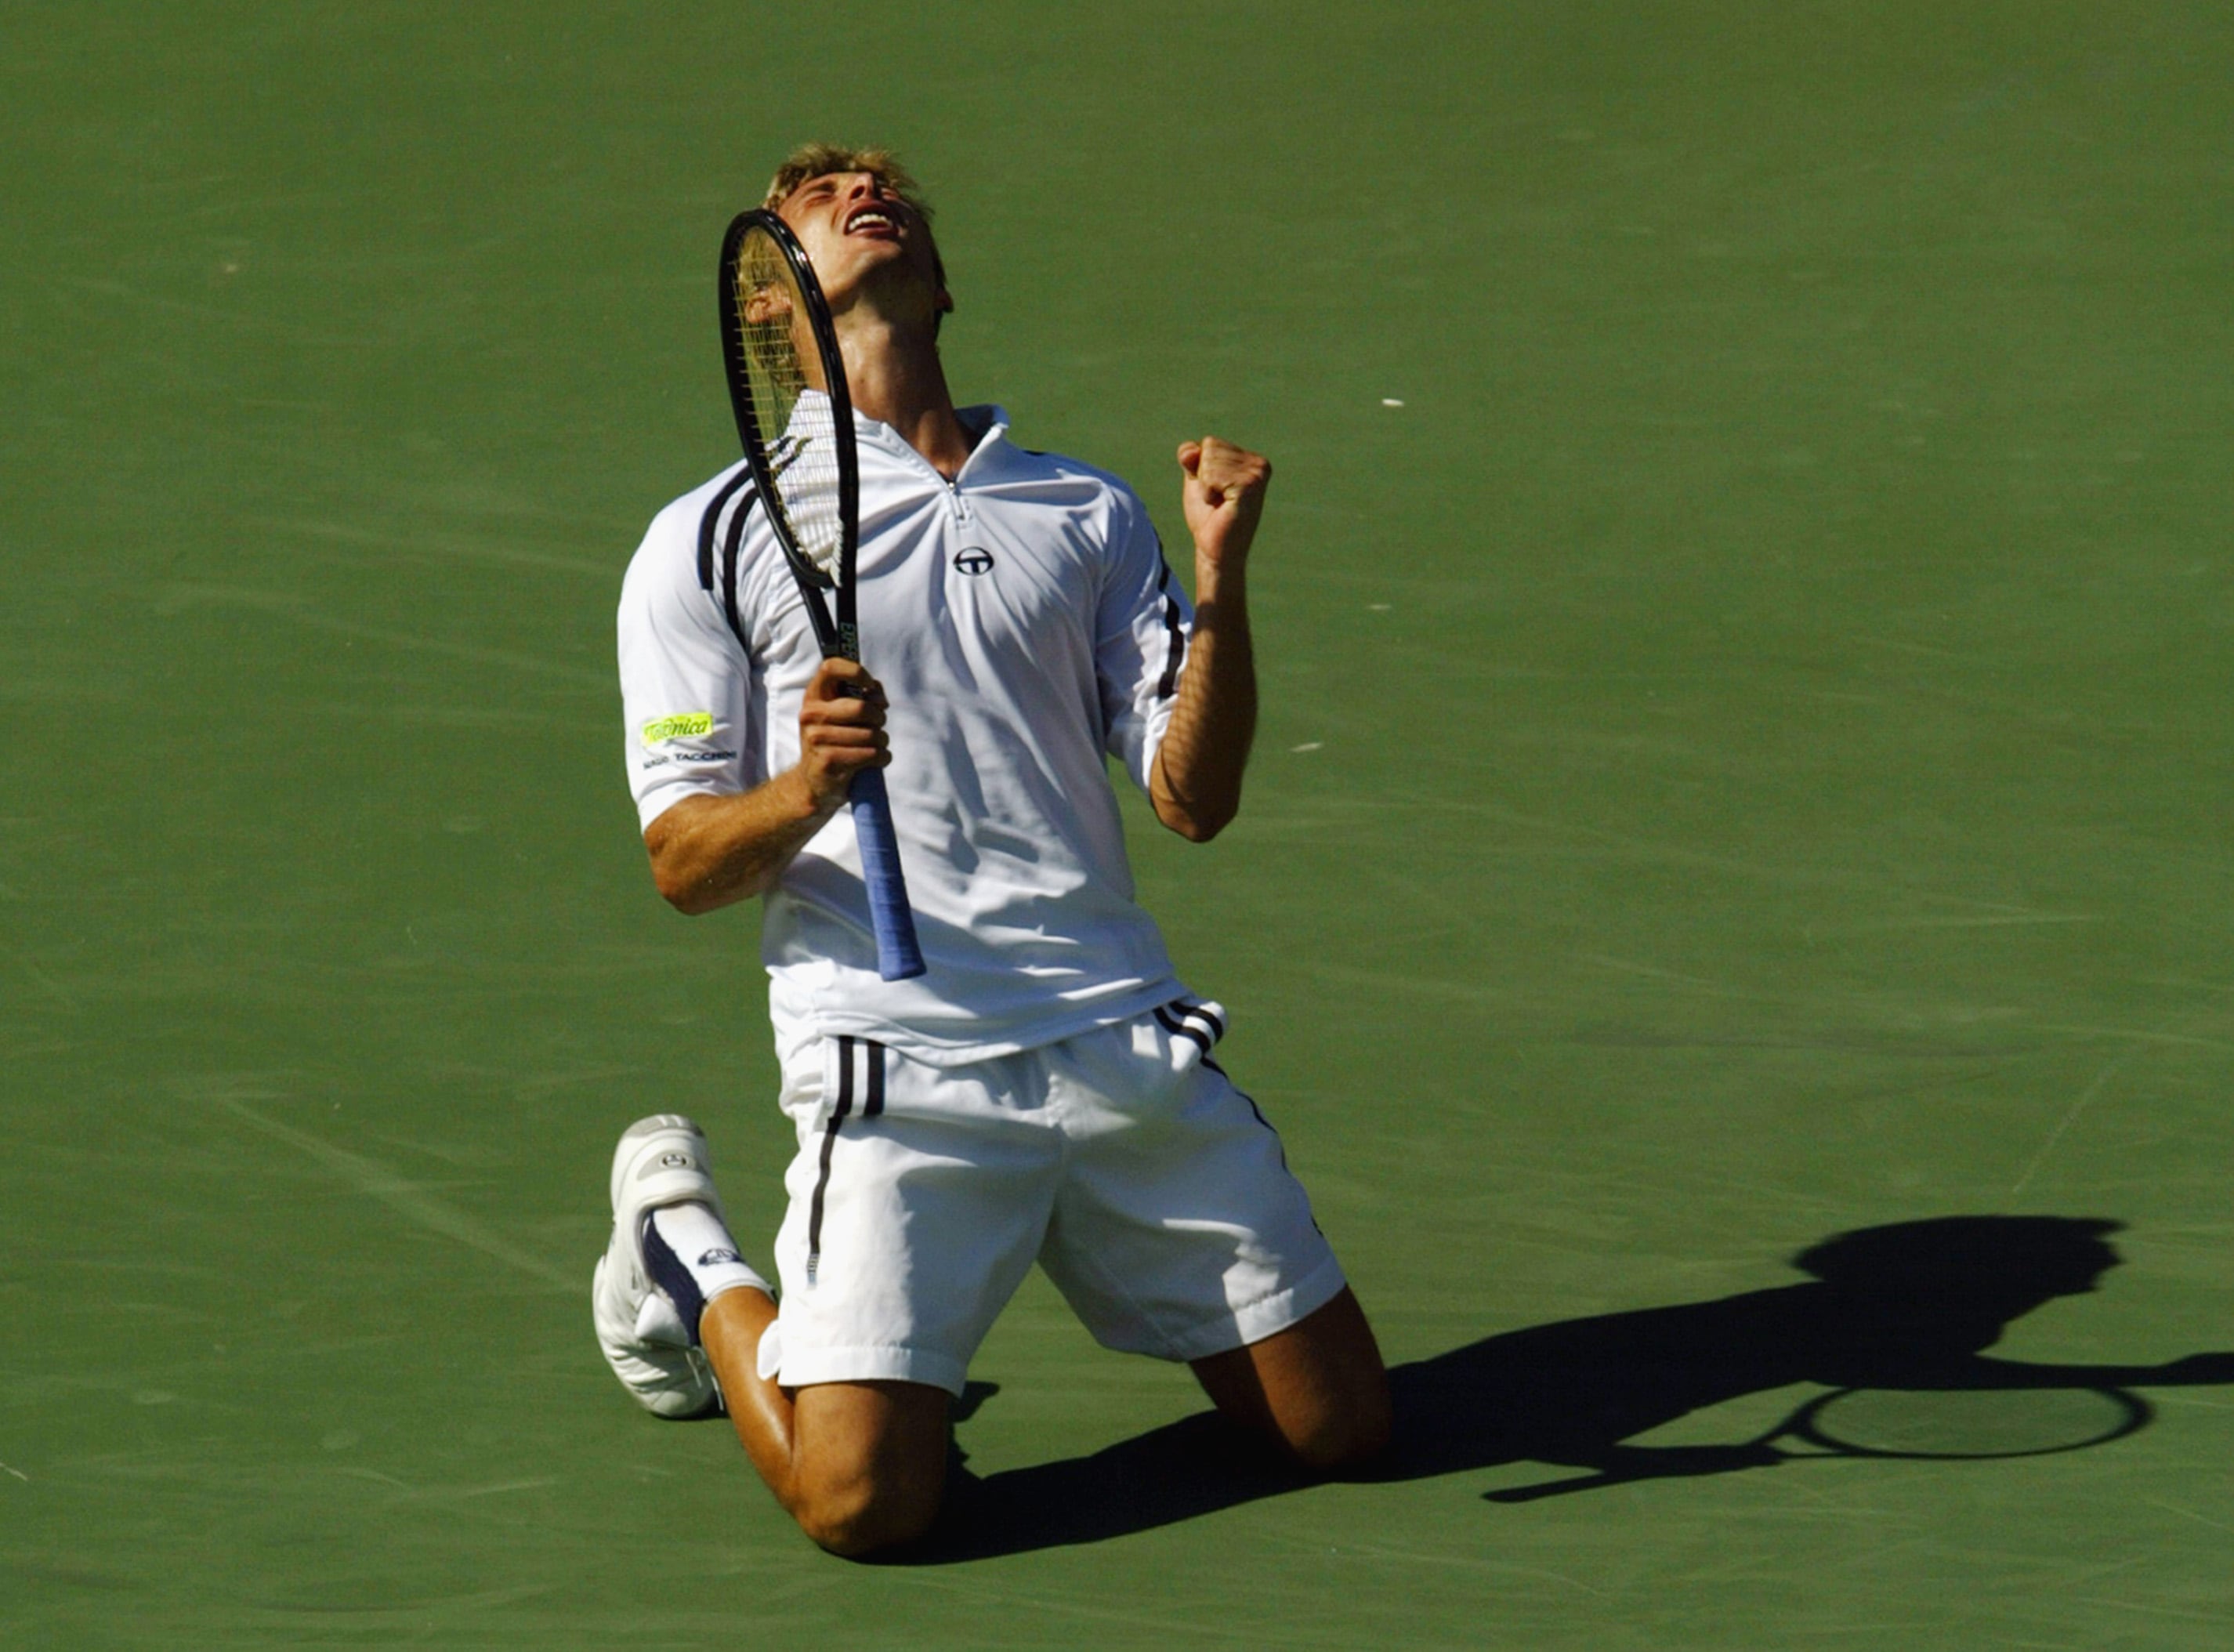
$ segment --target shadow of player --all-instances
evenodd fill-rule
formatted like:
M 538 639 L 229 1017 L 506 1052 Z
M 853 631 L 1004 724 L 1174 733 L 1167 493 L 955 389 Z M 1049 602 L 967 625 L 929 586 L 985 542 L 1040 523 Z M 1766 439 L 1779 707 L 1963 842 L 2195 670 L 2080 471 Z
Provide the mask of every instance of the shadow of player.
M 2014 1321 L 2056 1297 L 2088 1292 L 2120 1259 L 2106 1238 L 2123 1224 L 2098 1218 L 1963 1216 L 1897 1224 L 1835 1235 L 1793 1258 L 1811 1281 L 1716 1300 L 1599 1316 L 1505 1332 L 1391 1370 L 1398 1430 L 1389 1452 L 1357 1479 L 1382 1482 L 1427 1479 L 1527 1460 L 1586 1471 L 1586 1476 L 1487 1496 L 1508 1503 L 1638 1480 L 1741 1471 L 1786 1459 L 1767 1441 L 1707 1446 L 1650 1446 L 1629 1442 L 1688 1414 L 1743 1396 L 1808 1382 L 1838 1389 L 1981 1390 L 2097 1389 L 2234 1382 L 2234 1354 L 2202 1354 L 2155 1366 L 2028 1364 L 1986 1355 Z M 928 1564 L 1088 1542 L 1180 1521 L 1311 1483 L 1206 1412 L 1083 1456 L 979 1478 L 957 1466 L 948 1515 L 932 1538 L 905 1558 Z M 2148 1420 L 2136 1401 L 2126 1433 Z

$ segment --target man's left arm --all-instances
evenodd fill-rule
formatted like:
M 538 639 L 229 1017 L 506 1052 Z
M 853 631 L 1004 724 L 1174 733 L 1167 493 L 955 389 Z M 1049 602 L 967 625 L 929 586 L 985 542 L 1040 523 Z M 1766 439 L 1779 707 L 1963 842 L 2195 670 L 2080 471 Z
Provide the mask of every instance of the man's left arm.
M 1236 817 L 1257 717 L 1257 689 L 1246 600 L 1246 565 L 1272 468 L 1264 457 L 1214 436 L 1180 446 L 1184 508 L 1196 552 L 1195 617 L 1171 720 L 1154 757 L 1148 793 L 1159 820 L 1192 842 L 1208 841 Z

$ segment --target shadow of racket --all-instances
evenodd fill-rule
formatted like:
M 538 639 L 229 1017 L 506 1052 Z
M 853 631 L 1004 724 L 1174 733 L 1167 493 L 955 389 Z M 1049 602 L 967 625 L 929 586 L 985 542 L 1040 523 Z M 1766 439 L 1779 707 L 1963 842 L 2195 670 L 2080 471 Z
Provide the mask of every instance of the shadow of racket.
M 1486 1492 L 1484 1500 L 1514 1504 L 1651 1479 L 1692 1477 L 1825 1459 L 1985 1461 L 2060 1454 L 2109 1444 L 2148 1426 L 2155 1413 L 2147 1401 L 2124 1388 L 2045 1388 L 1931 1389 L 1841 1388 L 1809 1398 L 1765 1433 L 1749 1441 L 1724 1446 L 1617 1446 L 1596 1473 L 1571 1479 Z

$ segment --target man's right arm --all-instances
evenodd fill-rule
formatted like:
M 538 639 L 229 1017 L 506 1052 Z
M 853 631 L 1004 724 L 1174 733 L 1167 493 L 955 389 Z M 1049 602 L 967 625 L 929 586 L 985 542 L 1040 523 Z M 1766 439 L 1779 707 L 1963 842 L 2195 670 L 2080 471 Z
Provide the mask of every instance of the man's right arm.
M 854 774 L 889 762 L 884 691 L 859 664 L 842 659 L 824 660 L 805 693 L 800 711 L 800 760 L 797 764 L 743 793 L 687 796 L 659 814 L 643 832 L 655 881 L 663 897 L 685 914 L 700 915 L 766 892 L 802 848 L 842 806 Z

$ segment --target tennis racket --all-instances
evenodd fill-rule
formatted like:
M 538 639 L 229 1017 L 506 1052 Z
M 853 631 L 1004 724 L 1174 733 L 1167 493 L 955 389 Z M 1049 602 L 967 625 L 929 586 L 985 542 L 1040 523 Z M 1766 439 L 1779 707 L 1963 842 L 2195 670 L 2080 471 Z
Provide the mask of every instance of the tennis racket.
M 1614 1468 L 1587 1477 L 1491 1492 L 1486 1500 L 1516 1503 L 1647 1479 L 1717 1473 L 1791 1461 L 1841 1458 L 1879 1459 L 1989 1460 L 2062 1453 L 2100 1446 L 2132 1434 L 2148 1424 L 2154 1414 L 2147 1401 L 2122 1388 L 2045 1388 L 1919 1390 L 1845 1388 L 1813 1396 L 1757 1439 L 1732 1446 L 1642 1447 Z
M 855 583 L 858 537 L 858 458 L 850 393 L 830 311 L 805 251 L 787 225 L 774 212 L 762 209 L 740 213 L 726 232 L 721 259 L 720 298 L 727 377 L 739 433 L 758 494 L 799 589 L 823 656 L 859 660 Z M 924 970 L 905 890 L 885 781 L 882 770 L 866 767 L 854 774 L 848 794 L 866 886 L 879 975 L 887 981 L 918 976 Z

